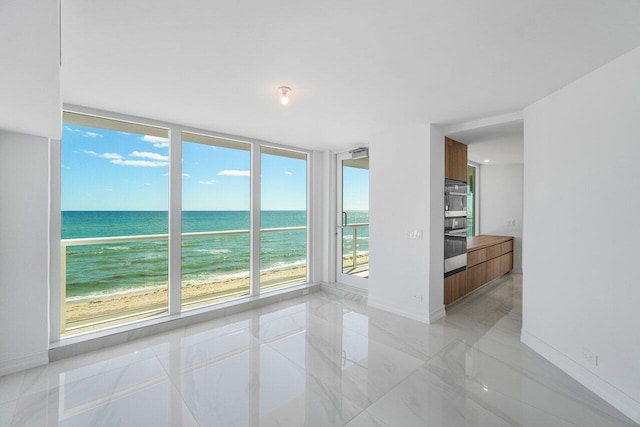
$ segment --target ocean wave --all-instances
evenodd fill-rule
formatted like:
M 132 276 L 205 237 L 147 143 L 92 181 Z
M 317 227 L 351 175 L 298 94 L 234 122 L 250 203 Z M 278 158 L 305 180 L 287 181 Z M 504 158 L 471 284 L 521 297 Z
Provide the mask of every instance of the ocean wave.
M 121 246 L 117 246 L 113 247 L 108 247 L 104 248 L 113 251 L 119 251 L 130 250 L 130 248 L 129 247 Z
M 67 302 L 77 303 L 86 302 L 94 300 L 114 297 L 142 292 L 147 292 L 169 288 L 167 282 L 163 282 L 121 289 L 105 290 L 97 292 L 91 292 L 86 294 L 66 297 Z M 195 286 L 210 283 L 236 279 L 249 278 L 249 271 L 246 270 L 227 274 L 220 274 L 204 273 L 183 277 L 182 286 Z M 306 266 L 306 260 L 302 259 L 292 262 L 279 262 L 262 269 L 261 272 L 266 272 L 290 269 L 300 267 Z
M 141 292 L 146 292 L 165 289 L 168 289 L 168 285 L 166 282 L 162 284 L 157 284 L 128 288 L 108 290 L 97 292 L 92 292 L 82 295 L 66 297 L 66 301 L 75 303 L 92 301 L 92 300 L 108 298 L 138 293 Z
M 231 253 L 231 250 L 227 249 L 196 249 L 193 251 L 201 253 L 207 253 L 213 255 L 220 254 L 224 254 Z
M 266 268 L 261 269 L 262 272 L 274 271 L 283 269 L 300 267 L 306 265 L 306 259 L 301 259 L 303 260 L 299 260 L 291 262 L 280 262 L 273 264 L 270 266 Z

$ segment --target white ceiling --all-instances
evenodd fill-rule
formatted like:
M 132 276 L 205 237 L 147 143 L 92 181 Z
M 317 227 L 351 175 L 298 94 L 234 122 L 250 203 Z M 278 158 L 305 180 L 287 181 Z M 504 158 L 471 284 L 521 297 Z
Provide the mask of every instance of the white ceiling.
M 57 2 L 36 0 L 20 0 L 18 1 L 0 1 L 0 129 L 46 137 L 59 138 L 61 133 L 60 52 Z
M 455 123 L 513 111 L 517 111 L 626 52 L 640 44 L 640 1 L 634 0 L 396 0 L 330 0 L 311 2 L 296 0 L 247 1 L 215 0 L 120 0 L 104 1 L 62 0 L 62 85 L 64 102 L 309 148 L 334 149 L 366 142 L 373 133 L 398 127 L 432 123 Z M 276 89 L 283 84 L 292 87 L 291 102 L 285 108 L 278 103 Z
M 523 120 L 516 120 L 516 121 L 477 128 L 450 134 L 448 136 L 460 142 L 467 144 L 468 148 L 468 160 L 485 165 L 523 163 L 524 158 L 524 125 Z M 489 163 L 484 161 L 489 159 Z

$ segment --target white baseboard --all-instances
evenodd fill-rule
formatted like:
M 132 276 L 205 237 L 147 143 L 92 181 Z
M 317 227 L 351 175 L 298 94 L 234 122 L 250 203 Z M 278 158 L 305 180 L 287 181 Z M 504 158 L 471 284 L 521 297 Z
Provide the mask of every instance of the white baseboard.
M 529 347 L 576 380 L 635 422 L 640 424 L 640 403 L 625 393 L 564 354 L 522 328 L 521 333 L 521 342 Z
M 437 309 L 431 312 L 429 316 L 429 323 L 433 323 L 445 317 L 446 313 L 444 304 Z
M 28 355 L 6 360 L 0 361 L 0 376 L 7 375 L 34 367 L 46 364 L 49 362 L 48 355 L 48 351 Z
M 421 315 L 416 313 L 410 312 L 398 307 L 392 306 L 387 303 L 373 300 L 369 297 L 368 305 L 374 308 L 389 312 L 424 323 L 429 323 L 429 317 L 425 315 Z

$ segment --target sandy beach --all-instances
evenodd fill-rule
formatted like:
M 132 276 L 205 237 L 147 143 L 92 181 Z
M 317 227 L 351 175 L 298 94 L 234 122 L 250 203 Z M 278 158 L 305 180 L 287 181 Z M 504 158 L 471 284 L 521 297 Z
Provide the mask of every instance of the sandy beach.
M 66 302 L 66 323 L 67 329 L 76 332 L 105 326 L 105 323 L 113 324 L 156 315 L 167 310 L 168 298 L 168 288 L 114 296 L 79 302 Z M 225 279 L 208 283 L 186 284 L 182 286 L 182 300 L 184 308 L 191 308 L 213 304 L 249 295 L 249 276 Z M 304 282 L 306 278 L 306 266 L 285 269 L 261 272 L 261 288 L 266 289 L 275 289 Z M 368 263 L 368 255 L 358 255 L 358 265 Z M 351 265 L 351 256 L 344 257 L 344 265 Z
M 126 316 L 131 313 L 144 312 L 150 312 L 154 314 L 166 308 L 168 299 L 168 289 L 164 288 L 92 300 L 80 302 L 67 302 L 66 307 L 67 328 L 73 328 L 81 324 L 99 322 L 112 318 Z M 223 301 L 249 294 L 249 278 L 247 274 L 247 276 L 194 285 L 182 285 L 182 299 L 187 308 Z M 263 287 L 277 287 L 277 284 L 282 282 L 289 284 L 298 280 L 302 283 L 306 276 L 306 266 L 282 270 L 266 271 L 261 274 L 261 283 Z

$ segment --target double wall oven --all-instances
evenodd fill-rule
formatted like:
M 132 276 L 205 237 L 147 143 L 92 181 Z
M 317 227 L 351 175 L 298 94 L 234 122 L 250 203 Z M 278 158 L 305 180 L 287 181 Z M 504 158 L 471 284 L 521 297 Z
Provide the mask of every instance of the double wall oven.
M 444 221 L 445 263 L 444 267 L 445 277 L 455 274 L 466 269 L 466 251 L 467 247 L 466 242 L 467 230 L 466 226 L 467 206 L 467 185 L 463 182 L 447 179 L 445 182 L 445 216 Z

